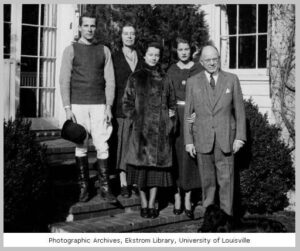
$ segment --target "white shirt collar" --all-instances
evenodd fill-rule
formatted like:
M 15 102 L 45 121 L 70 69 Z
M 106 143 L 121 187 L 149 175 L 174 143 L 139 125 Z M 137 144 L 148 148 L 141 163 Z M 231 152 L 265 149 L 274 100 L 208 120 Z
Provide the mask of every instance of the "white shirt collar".
M 192 61 L 188 62 L 190 63 L 184 64 L 180 62 L 182 61 L 179 61 L 175 64 L 181 69 L 189 69 L 193 67 L 194 66 L 194 62 Z
M 128 48 L 124 46 L 123 45 L 122 50 L 126 60 L 130 67 L 133 73 L 135 69 L 137 64 L 138 60 L 137 54 L 135 50 L 131 50 Z
M 87 45 L 90 45 L 93 44 L 81 38 L 78 40 L 79 43 Z
M 217 84 L 218 76 L 219 76 L 219 72 L 215 73 L 214 72 L 213 77 L 214 79 L 216 84 Z M 205 70 L 206 71 L 204 71 L 206 76 L 208 80 L 209 83 L 210 81 L 211 74 Z

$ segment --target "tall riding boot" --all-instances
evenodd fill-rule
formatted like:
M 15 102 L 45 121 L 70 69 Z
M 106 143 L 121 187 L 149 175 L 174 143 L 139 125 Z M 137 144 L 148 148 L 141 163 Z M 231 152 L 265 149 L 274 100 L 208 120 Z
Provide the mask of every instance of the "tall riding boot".
M 118 202 L 117 201 L 116 197 L 112 194 L 111 189 L 109 184 L 108 169 L 108 164 L 107 159 L 97 159 L 98 176 L 100 185 L 100 196 L 105 200 L 112 203 Z
M 75 157 L 76 161 L 77 168 L 78 174 L 78 182 L 80 191 L 79 198 L 79 202 L 86 202 L 89 198 L 89 175 L 88 164 L 88 160 L 87 156 L 83 157 Z

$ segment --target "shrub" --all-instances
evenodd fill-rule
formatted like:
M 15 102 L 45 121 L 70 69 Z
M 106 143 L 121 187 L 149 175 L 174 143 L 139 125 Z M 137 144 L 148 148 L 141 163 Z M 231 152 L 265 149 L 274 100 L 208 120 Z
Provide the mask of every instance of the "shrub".
M 242 204 L 249 213 L 270 213 L 284 209 L 288 204 L 288 199 L 286 194 L 289 190 L 294 188 L 295 182 L 295 172 L 290 154 L 290 149 L 280 140 L 280 129 L 274 125 L 268 124 L 267 115 L 263 115 L 258 111 L 258 107 L 254 105 L 252 99 L 245 101 L 245 105 L 247 120 L 247 143 L 244 148 L 237 156 L 237 165 L 240 169 L 240 189 Z
M 35 135 L 30 130 L 31 122 L 18 117 L 14 121 L 10 120 L 4 122 L 4 232 L 26 232 L 43 231 L 45 226 L 46 216 L 46 211 L 47 203 L 45 203 L 48 196 L 48 173 L 45 159 L 46 147 L 41 145 L 35 141 Z
M 199 48 L 209 41 L 209 32 L 208 26 L 205 21 L 205 13 L 199 10 L 199 5 L 183 4 L 158 4 L 154 5 L 146 4 L 141 5 L 127 4 L 116 5 L 106 4 L 99 4 L 97 5 L 87 5 L 87 10 L 96 13 L 97 19 L 96 39 L 102 43 L 110 47 L 114 51 L 120 47 L 121 39 L 119 29 L 124 23 L 128 22 L 135 23 L 137 35 L 137 48 L 142 54 L 146 43 L 153 40 L 160 41 L 163 45 L 163 54 L 161 60 L 164 69 L 177 60 L 177 54 L 172 47 L 175 46 L 175 39 L 179 36 L 188 40 L 193 44 L 198 46 Z

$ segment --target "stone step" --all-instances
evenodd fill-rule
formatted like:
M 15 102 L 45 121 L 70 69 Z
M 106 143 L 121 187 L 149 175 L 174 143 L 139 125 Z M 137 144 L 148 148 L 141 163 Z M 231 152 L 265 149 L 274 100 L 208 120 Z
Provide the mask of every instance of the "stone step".
M 70 222 L 64 222 L 56 223 L 49 225 L 50 232 L 55 233 L 85 233 L 98 232 L 102 233 L 111 232 L 135 232 L 144 229 L 176 223 L 180 222 L 189 221 L 194 221 L 204 216 L 204 212 L 203 207 L 199 205 L 196 207 L 194 213 L 196 219 L 192 220 L 183 213 L 180 215 L 173 215 L 173 205 L 169 205 L 161 210 L 158 217 L 154 219 L 142 218 L 140 215 L 140 211 L 134 211 L 134 210 L 116 214 L 90 218 L 90 219 L 79 220 Z
M 61 162 L 61 164 L 57 163 L 55 164 L 50 164 L 50 176 L 53 181 L 60 180 L 68 182 L 69 181 L 77 181 L 77 168 L 75 162 L 75 160 L 66 160 Z M 96 158 L 89 158 L 89 173 L 91 179 L 93 177 L 98 173 L 96 168 L 95 165 Z
M 138 210 L 140 205 L 140 200 L 136 193 L 137 192 L 132 192 L 131 198 L 124 198 L 118 194 L 120 194 L 119 179 L 111 179 L 110 182 L 113 194 L 118 197 L 119 202 L 115 204 L 111 204 L 103 200 L 99 195 L 99 183 L 96 171 L 90 171 L 90 185 L 89 189 L 91 198 L 90 200 L 84 203 L 78 202 L 79 191 L 79 187 L 76 180 L 66 179 L 68 180 L 56 180 L 52 181 L 51 195 L 52 195 L 53 206 L 52 210 L 54 218 L 52 222 L 64 220 L 72 221 L 82 219 L 91 218 L 97 216 L 110 215 L 131 210 Z
M 74 163 L 75 163 L 74 155 L 75 151 L 75 144 L 69 141 L 65 140 L 61 138 L 52 138 L 54 139 L 49 139 L 41 141 L 40 140 L 40 144 L 45 144 L 47 147 L 47 153 L 46 151 L 48 164 L 52 165 L 50 166 L 57 165 L 68 165 Z M 89 153 L 89 158 L 97 159 L 96 158 L 96 153 L 95 148 L 92 143 L 92 142 L 91 138 L 89 141 L 89 145 L 88 149 Z
M 74 221 L 86 219 L 93 218 L 101 216 L 113 216 L 120 213 L 129 212 L 139 210 L 140 206 L 140 200 L 137 195 L 133 194 L 130 198 L 125 198 L 118 196 L 118 203 L 110 203 L 104 200 L 98 195 L 94 196 L 92 199 L 87 202 L 78 202 L 74 204 L 70 207 L 68 215 L 66 217 L 66 221 Z
M 53 137 L 53 138 L 45 140 L 40 141 L 41 144 L 45 144 L 47 147 L 47 162 L 50 167 L 50 173 L 52 181 L 61 180 L 67 184 L 76 180 L 77 180 L 77 171 L 75 157 L 75 144 L 69 141 L 65 140 L 61 138 L 57 138 Z M 96 152 L 91 140 L 89 142 L 89 151 L 88 158 L 90 174 L 90 178 L 94 177 L 96 172 L 96 168 L 95 164 L 97 160 L 96 156 Z
M 52 172 L 51 177 L 52 181 L 52 185 L 56 188 L 59 188 L 69 186 L 77 185 L 78 181 L 78 179 L 75 166 L 72 166 L 72 172 L 66 172 L 66 170 L 64 170 L 64 172 L 57 173 L 53 173 L 53 169 Z M 90 169 L 89 172 L 89 178 L 91 183 L 97 183 L 98 178 L 98 174 L 97 170 Z M 56 170 L 57 172 L 60 170 Z
M 120 213 L 135 211 L 140 209 L 140 199 L 137 190 L 134 189 L 130 198 L 125 198 L 119 195 L 117 190 L 113 188 L 113 192 L 119 201 L 116 203 L 110 203 L 102 199 L 98 194 L 97 180 L 95 182 L 97 185 L 90 187 L 90 191 L 91 199 L 86 202 L 78 202 L 79 190 L 76 183 L 68 185 L 64 184 L 53 186 L 52 191 L 52 199 L 53 203 L 52 210 L 53 218 L 50 222 L 70 221 L 74 221 L 108 215 L 114 215 Z M 157 199 L 157 203 L 162 208 L 167 207 L 171 202 L 173 205 L 172 196 L 172 189 L 162 189 L 158 191 Z M 199 199 L 191 197 L 194 205 L 199 205 Z M 116 185 L 111 187 L 116 189 Z
M 52 130 L 33 130 L 34 134 L 35 134 L 36 138 L 37 141 L 41 141 L 57 139 L 61 137 L 61 130 L 59 129 L 54 129 Z
M 67 177 L 76 178 L 76 167 L 75 154 L 74 156 L 75 150 L 75 144 L 69 141 L 65 140 L 61 138 L 57 139 L 53 138 L 54 139 L 40 141 L 41 144 L 45 144 L 47 147 L 47 162 L 51 169 L 51 173 L 55 175 L 56 174 Z M 88 158 L 89 166 L 89 171 L 97 169 L 95 165 L 97 160 L 95 148 L 92 143 L 92 140 L 89 140 Z M 115 178 L 117 174 L 112 174 L 109 178 Z

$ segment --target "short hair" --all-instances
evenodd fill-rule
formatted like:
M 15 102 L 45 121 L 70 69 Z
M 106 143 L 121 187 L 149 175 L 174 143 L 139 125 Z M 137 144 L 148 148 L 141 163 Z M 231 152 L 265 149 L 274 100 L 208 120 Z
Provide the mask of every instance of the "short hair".
M 203 45 L 203 47 L 201 49 L 201 50 L 199 54 L 201 59 L 203 51 L 205 47 L 210 47 L 214 48 L 217 52 L 220 57 L 219 51 L 215 45 L 211 44 L 207 44 Z
M 192 42 L 190 46 L 191 48 L 191 55 L 197 54 L 196 55 L 198 56 L 199 55 L 201 50 L 198 42 L 197 41 L 193 41 L 195 42 Z
M 148 48 L 153 47 L 159 49 L 160 53 L 160 57 L 162 57 L 162 52 L 163 48 L 161 44 L 162 43 L 160 43 L 156 41 L 152 41 L 148 43 L 147 44 L 144 51 L 144 55 L 145 55 L 148 49 Z
M 121 30 L 121 34 L 123 32 L 123 28 L 126 27 L 130 27 L 134 28 L 135 32 L 136 30 L 136 26 L 131 22 L 125 22 L 121 27 L 120 32 Z
M 83 25 L 82 24 L 82 20 L 84 17 L 88 18 L 92 18 L 96 19 L 96 15 L 94 13 L 90 12 L 84 12 L 79 18 L 79 26 Z
M 136 26 L 131 22 L 127 22 L 129 21 L 125 22 L 119 27 L 118 31 L 120 35 L 120 36 L 117 37 L 115 43 L 116 45 L 119 49 L 122 48 L 123 44 L 121 37 L 123 30 L 124 27 L 133 27 L 136 33 L 136 30 Z M 137 34 L 136 34 L 134 46 L 133 44 L 133 48 L 136 48 L 136 43 L 137 45 L 138 38 Z
M 186 44 L 190 45 L 188 46 L 191 47 L 189 41 L 183 38 L 180 37 L 176 38 L 175 43 L 176 41 L 176 49 L 180 43 Z
M 185 44 L 187 44 L 189 47 L 191 52 L 191 49 L 191 45 L 189 41 L 189 40 L 186 39 L 182 37 L 177 37 L 173 43 L 171 53 L 172 51 L 172 62 L 174 62 L 178 60 L 178 55 L 177 50 L 178 46 L 180 43 Z M 192 52 L 190 55 L 191 58 Z

